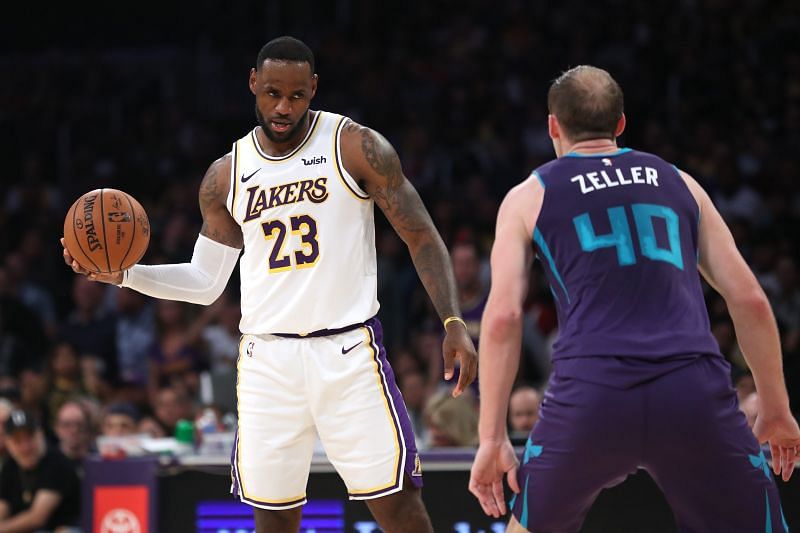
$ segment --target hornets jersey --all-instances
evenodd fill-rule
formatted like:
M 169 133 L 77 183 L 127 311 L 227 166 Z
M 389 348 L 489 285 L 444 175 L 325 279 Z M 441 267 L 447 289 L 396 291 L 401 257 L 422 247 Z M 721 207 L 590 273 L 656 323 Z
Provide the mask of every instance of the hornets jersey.
M 344 168 L 341 157 L 340 136 L 348 118 L 328 112 L 310 111 L 310 128 L 300 144 L 288 154 L 278 157 L 268 155 L 260 146 L 256 134 L 257 128 L 233 144 L 231 180 L 227 203 L 230 213 L 241 227 L 244 239 L 244 253 L 240 261 L 242 319 L 240 325 L 242 334 L 261 334 L 280 333 L 303 334 L 323 329 L 334 329 L 366 321 L 378 312 L 373 202 Z

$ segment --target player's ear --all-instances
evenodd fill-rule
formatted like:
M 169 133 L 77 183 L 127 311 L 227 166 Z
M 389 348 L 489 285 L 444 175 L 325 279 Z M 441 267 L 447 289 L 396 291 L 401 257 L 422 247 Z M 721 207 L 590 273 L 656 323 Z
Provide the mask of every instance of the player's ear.
M 317 89 L 319 76 L 315 73 L 312 77 L 312 82 L 311 99 L 315 96 Z
M 622 133 L 624 130 L 626 126 L 626 117 L 624 113 L 624 111 L 617 123 L 617 125 L 615 131 L 614 137 L 619 137 Z
M 249 79 L 249 87 L 252 94 L 255 95 L 256 93 L 256 76 L 257 72 L 255 68 L 251 68 Z
M 548 131 L 550 138 L 554 140 L 561 138 L 561 134 L 559 125 L 555 115 L 549 113 L 548 118 Z

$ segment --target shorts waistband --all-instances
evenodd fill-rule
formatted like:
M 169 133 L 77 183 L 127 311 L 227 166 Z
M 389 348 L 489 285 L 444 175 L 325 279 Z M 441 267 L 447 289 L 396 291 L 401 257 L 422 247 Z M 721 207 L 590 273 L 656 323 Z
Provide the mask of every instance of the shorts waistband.
M 367 323 L 362 322 L 360 323 L 353 324 L 339 328 L 327 329 L 323 329 L 307 333 L 272 333 L 272 335 L 284 338 L 295 338 L 299 339 L 304 338 L 309 338 L 329 336 L 347 332 L 364 327 Z

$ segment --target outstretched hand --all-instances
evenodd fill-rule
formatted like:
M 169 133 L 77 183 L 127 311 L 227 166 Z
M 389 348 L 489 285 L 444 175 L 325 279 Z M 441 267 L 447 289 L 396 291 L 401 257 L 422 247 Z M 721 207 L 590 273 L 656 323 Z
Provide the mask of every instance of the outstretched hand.
M 460 360 L 460 372 L 458 381 L 453 391 L 453 397 L 459 396 L 477 377 L 478 356 L 474 345 L 463 323 L 455 321 L 445 327 L 446 332 L 443 344 L 444 374 L 444 380 L 451 380 L 455 371 L 455 359 Z
M 758 414 L 753 429 L 754 434 L 760 443 L 769 442 L 772 458 L 772 465 L 775 475 L 781 475 L 784 482 L 789 480 L 795 467 L 795 463 L 800 454 L 800 429 L 797 422 L 788 410 L 778 415 L 763 411 Z
M 479 501 L 485 513 L 495 518 L 499 518 L 505 515 L 507 511 L 502 481 L 503 475 L 507 473 L 507 482 L 514 493 L 518 494 L 520 490 L 517 478 L 518 462 L 513 448 L 509 440 L 506 438 L 499 443 L 493 442 L 483 442 L 479 447 L 471 471 L 469 490 Z
M 123 272 L 109 273 L 102 273 L 92 272 L 82 267 L 71 255 L 67 249 L 65 243 L 63 236 L 60 240 L 63 250 L 63 257 L 66 265 L 70 267 L 76 273 L 86 276 L 89 280 L 118 285 L 122 283 L 123 279 Z

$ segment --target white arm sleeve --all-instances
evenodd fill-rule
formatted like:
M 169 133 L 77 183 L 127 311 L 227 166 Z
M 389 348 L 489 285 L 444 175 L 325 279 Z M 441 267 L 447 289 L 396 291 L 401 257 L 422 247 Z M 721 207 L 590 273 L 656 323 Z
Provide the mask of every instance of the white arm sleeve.
M 164 299 L 183 301 L 204 305 L 212 304 L 221 294 L 225 288 L 239 257 L 240 249 L 229 247 L 208 238 L 200 234 L 196 242 L 193 255 L 190 263 L 158 265 L 135 265 L 125 272 L 121 286 L 130 288 L 149 296 Z

